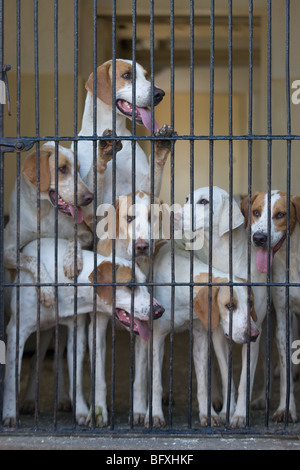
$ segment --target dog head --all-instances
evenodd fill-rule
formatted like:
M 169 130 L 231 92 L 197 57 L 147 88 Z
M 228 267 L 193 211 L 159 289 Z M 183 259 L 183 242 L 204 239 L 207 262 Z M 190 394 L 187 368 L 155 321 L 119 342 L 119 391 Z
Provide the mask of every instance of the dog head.
M 136 63 L 135 68 L 135 122 L 146 127 L 151 132 L 151 110 L 152 100 L 154 106 L 158 105 L 165 95 L 164 91 L 154 85 L 152 92 L 151 82 L 147 79 L 147 73 L 142 66 Z M 133 62 L 128 60 L 117 59 L 115 63 L 115 83 L 116 103 L 117 113 L 122 115 L 133 120 L 133 80 Z M 97 97 L 106 104 L 112 106 L 113 102 L 112 82 L 113 80 L 113 61 L 109 60 L 97 68 Z M 89 77 L 86 83 L 86 88 L 92 95 L 94 88 L 94 74 L 92 73 Z M 158 130 L 158 125 L 154 122 L 154 131 Z
M 151 310 L 151 297 L 146 286 L 142 285 L 135 285 L 135 283 L 142 283 L 146 281 L 146 277 L 139 268 L 135 265 L 134 279 L 130 263 L 123 260 L 117 259 L 114 267 L 110 260 L 103 260 L 97 267 L 96 274 L 94 271 L 90 274 L 89 279 L 91 283 L 97 282 L 97 294 L 102 306 L 102 310 L 112 312 L 113 304 L 115 307 L 115 313 L 116 317 L 127 330 L 140 335 L 144 340 L 148 340 L 150 336 L 149 325 L 150 314 L 152 310 L 153 319 L 157 319 L 163 314 L 164 310 L 154 298 Z M 116 285 L 115 292 L 113 287 L 114 277 Z
M 218 236 L 222 237 L 225 233 L 229 232 L 230 226 L 230 217 L 229 219 L 231 201 L 228 193 L 219 187 L 213 186 L 213 201 L 210 200 L 210 187 L 200 188 L 194 191 L 193 198 L 194 205 L 190 195 L 186 198 L 186 203 L 181 210 L 177 211 L 174 215 L 175 230 L 183 230 L 190 240 L 192 233 L 196 235 L 202 231 L 208 232 L 210 225 L 210 208 L 212 209 L 213 227 L 217 229 Z M 232 230 L 236 229 L 244 223 L 244 218 L 234 198 L 232 201 Z
M 37 164 L 37 152 L 35 151 L 28 156 L 23 164 L 22 173 L 29 182 L 35 186 L 38 186 L 38 172 L 40 176 L 40 195 L 41 199 L 48 199 L 51 204 L 55 207 L 57 206 L 59 212 L 65 215 L 75 217 L 75 212 L 77 212 L 77 221 L 79 223 L 83 221 L 83 213 L 80 206 L 85 206 L 91 203 L 93 199 L 93 195 L 88 189 L 82 180 L 79 174 L 79 166 L 75 169 L 74 160 L 74 156 L 73 151 L 58 145 L 58 162 L 56 167 L 55 142 L 47 142 L 41 148 L 39 154 L 39 172 Z M 75 173 L 77 173 L 77 187 L 75 191 Z M 75 192 L 77 195 L 77 211 L 75 207 Z M 57 170 L 57 186 L 56 183 L 56 172 Z
M 116 210 L 114 211 L 112 205 L 107 213 L 106 211 L 104 222 L 109 227 L 115 228 L 115 234 L 114 230 L 106 232 L 107 238 L 100 239 L 98 243 L 98 252 L 104 256 L 109 256 L 112 251 L 112 239 L 115 237 L 118 241 L 123 240 L 126 246 L 124 256 L 130 260 L 134 251 L 135 257 L 149 257 L 150 253 L 150 246 L 151 238 L 154 241 L 159 238 L 159 225 L 160 215 L 159 211 L 161 203 L 159 199 L 155 197 L 153 206 L 151 203 L 151 197 L 148 193 L 138 190 L 135 194 L 135 202 L 132 194 L 120 197 L 116 202 Z M 155 211 L 156 207 L 159 210 Z
M 194 289 L 194 311 L 205 327 L 208 331 L 209 325 L 209 311 L 211 311 L 211 330 L 213 331 L 220 323 L 226 337 L 230 338 L 230 316 L 232 313 L 232 340 L 240 344 L 246 343 L 249 340 L 255 342 L 259 334 L 259 331 L 254 323 L 257 319 L 254 307 L 253 292 L 249 298 L 247 286 L 233 286 L 232 297 L 230 291 L 230 287 L 222 284 L 228 283 L 228 278 L 213 276 L 212 281 L 213 285 L 210 290 L 209 286 L 196 286 Z M 208 283 L 208 273 L 200 273 L 193 278 L 196 283 Z M 248 319 L 248 304 L 250 311 L 250 330 Z M 208 297 L 211 289 L 211 297 Z
M 256 265 L 258 270 L 263 273 L 267 273 L 268 261 L 268 246 L 270 243 L 270 268 L 272 265 L 274 254 L 281 248 L 286 238 L 287 230 L 287 194 L 276 190 L 272 190 L 270 196 L 270 230 L 268 230 L 268 193 L 263 192 L 254 194 L 251 200 L 250 221 L 248 220 L 249 208 L 249 200 L 248 196 L 243 199 L 241 204 L 242 212 L 244 213 L 246 226 L 250 225 L 251 229 L 251 240 L 253 245 L 257 248 L 256 257 Z M 289 231 L 290 235 L 293 233 L 297 220 L 300 221 L 300 197 L 293 195 L 290 199 L 290 222 Z

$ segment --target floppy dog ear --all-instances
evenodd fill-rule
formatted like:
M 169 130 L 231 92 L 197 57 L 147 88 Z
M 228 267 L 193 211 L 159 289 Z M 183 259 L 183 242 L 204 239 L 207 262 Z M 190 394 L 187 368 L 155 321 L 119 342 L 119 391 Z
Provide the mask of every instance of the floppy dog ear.
M 111 66 L 111 60 L 103 64 L 97 68 L 97 97 L 107 104 L 112 106 L 112 86 L 111 79 L 109 73 Z M 93 95 L 94 85 L 94 75 L 95 74 L 91 73 L 87 81 L 85 86 L 88 91 Z
M 194 310 L 196 314 L 202 323 L 206 330 L 208 330 L 209 326 L 209 287 L 204 286 L 199 289 L 199 291 L 194 299 Z M 219 290 L 219 286 L 214 286 L 216 287 L 212 287 L 211 312 L 211 330 L 213 331 L 218 326 L 219 322 L 219 310 L 217 302 L 217 297 Z
M 248 219 L 249 201 L 249 195 L 243 197 L 240 205 L 241 211 L 245 219 L 245 222 L 244 227 L 247 228 L 248 226 Z M 252 197 L 251 202 L 251 206 L 259 193 L 257 191 Z
M 198 291 L 194 299 L 193 305 L 194 307 L 194 311 L 207 331 L 209 327 L 209 286 L 200 286 Z M 219 292 L 220 286 L 212 286 L 211 291 L 211 330 L 213 331 L 218 326 L 219 322 L 219 315 L 220 317 L 219 309 L 217 301 L 217 297 Z M 208 274 L 201 274 L 195 277 L 195 282 L 208 282 Z
M 291 199 L 291 201 L 294 207 L 296 212 L 296 216 L 299 222 L 300 222 L 300 197 L 298 196 L 292 196 Z
M 109 284 L 107 286 L 103 285 L 97 286 L 97 294 L 102 301 L 107 304 L 113 304 L 113 287 L 110 285 L 113 281 L 113 264 L 109 261 L 104 261 L 97 266 L 97 274 L 96 279 L 97 283 Z M 94 283 L 94 270 L 89 276 L 90 283 Z M 115 267 L 116 271 L 118 268 L 118 264 L 116 264 Z
M 53 152 L 49 150 L 45 150 L 41 149 L 40 152 L 40 156 L 39 160 L 40 164 L 40 191 L 45 193 L 48 189 L 50 184 L 50 179 L 49 158 Z M 38 173 L 37 168 L 37 152 L 35 151 L 28 156 L 25 161 L 23 165 L 22 172 L 27 179 L 33 184 L 37 186 Z
M 223 199 L 223 204 L 220 217 L 219 224 L 219 235 L 220 237 L 229 231 L 229 219 L 230 201 L 228 196 Z M 238 205 L 234 199 L 232 199 L 232 230 L 236 229 L 244 223 L 244 218 Z

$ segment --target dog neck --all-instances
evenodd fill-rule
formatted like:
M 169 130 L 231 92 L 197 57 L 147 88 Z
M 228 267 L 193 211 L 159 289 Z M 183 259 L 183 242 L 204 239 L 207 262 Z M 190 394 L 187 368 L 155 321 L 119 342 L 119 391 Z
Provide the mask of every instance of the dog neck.
M 104 130 L 109 129 L 113 129 L 113 119 L 112 106 L 106 104 L 101 100 L 97 98 L 97 135 L 101 136 Z M 94 104 L 93 95 L 88 92 L 86 98 L 85 105 L 82 122 L 82 127 L 79 135 L 93 135 L 94 131 Z M 121 115 L 116 112 L 116 135 L 126 135 L 128 131 L 126 127 L 126 117 Z
M 212 252 L 212 265 L 218 269 L 225 272 L 229 272 L 229 260 L 230 246 L 229 233 L 225 233 L 221 238 L 219 235 L 219 229 L 217 224 L 213 227 L 212 245 L 213 243 Z M 247 233 L 242 226 L 235 228 L 232 232 L 232 253 L 233 271 L 234 275 L 243 275 L 239 272 L 240 266 L 244 266 L 247 270 L 247 262 L 245 266 L 245 260 L 248 249 Z M 204 236 L 204 249 L 208 257 L 210 241 L 209 231 L 205 229 Z M 251 256 L 251 263 L 253 259 L 255 265 L 255 255 Z M 239 267 L 237 270 L 235 266 Z

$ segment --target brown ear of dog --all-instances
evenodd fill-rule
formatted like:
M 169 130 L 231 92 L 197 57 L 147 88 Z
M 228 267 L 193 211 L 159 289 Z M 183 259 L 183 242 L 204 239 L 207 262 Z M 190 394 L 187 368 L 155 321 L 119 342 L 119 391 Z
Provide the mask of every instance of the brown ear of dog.
M 209 286 L 200 286 L 195 289 L 199 289 L 194 299 L 194 310 L 196 314 L 207 331 L 209 328 L 209 305 L 211 304 L 211 332 L 218 326 L 220 314 L 218 305 L 217 298 L 219 292 L 220 286 L 211 286 L 211 302 L 209 300 L 209 293 L 210 289 Z M 204 273 L 199 275 L 195 277 L 195 282 L 203 283 L 208 281 L 208 274 Z M 223 278 L 213 278 L 212 282 L 220 283 L 227 282 L 227 279 Z
M 295 209 L 296 213 L 296 216 L 299 223 L 300 221 L 300 197 L 298 196 L 292 196 L 291 199 L 291 201 Z
M 52 153 L 50 150 L 45 150 L 41 149 L 40 152 L 39 162 L 40 162 L 40 192 L 46 192 L 50 185 L 50 179 L 49 158 Z M 38 177 L 37 162 L 37 152 L 35 151 L 28 156 L 25 161 L 23 165 L 22 172 L 27 179 L 33 184 L 37 186 Z
M 105 285 L 97 286 L 97 295 L 107 304 L 111 305 L 113 302 L 113 289 L 112 285 L 110 285 L 113 281 L 113 266 L 112 262 L 108 261 L 104 261 L 97 266 L 97 270 L 96 283 L 107 284 L 109 285 Z M 116 282 L 124 284 L 132 282 L 132 269 L 128 266 L 120 266 L 116 262 L 115 267 L 115 276 Z M 94 283 L 94 270 L 89 276 L 90 283 Z
M 248 221 L 249 202 L 249 195 L 245 196 L 244 196 L 240 204 L 241 211 L 244 217 L 245 221 L 244 227 L 247 228 L 249 220 Z M 252 194 L 251 202 L 251 206 L 252 205 L 259 193 L 260 192 L 256 192 L 253 196 Z
M 111 79 L 109 73 L 111 66 L 111 61 L 106 62 L 97 68 L 97 97 L 107 104 L 112 106 L 112 88 Z M 85 85 L 86 89 L 92 94 L 94 89 L 94 75 L 95 74 L 91 73 Z

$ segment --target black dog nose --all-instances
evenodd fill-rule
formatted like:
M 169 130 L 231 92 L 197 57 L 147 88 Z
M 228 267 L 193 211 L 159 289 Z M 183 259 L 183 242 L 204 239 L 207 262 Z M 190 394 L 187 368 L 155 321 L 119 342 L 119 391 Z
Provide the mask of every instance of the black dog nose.
M 84 206 L 88 205 L 92 202 L 94 198 L 92 193 L 88 192 L 86 193 L 82 196 L 82 201 L 81 205 Z
M 135 249 L 136 255 L 147 255 L 149 247 L 149 243 L 145 240 L 139 238 L 136 242 L 135 245 Z
M 267 243 L 268 238 L 266 233 L 262 232 L 255 232 L 253 236 L 253 241 L 256 246 L 261 247 L 265 247 Z
M 159 104 L 162 100 L 165 95 L 165 92 L 161 89 L 157 87 L 154 87 L 154 104 L 155 106 Z

